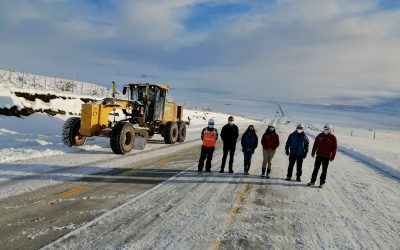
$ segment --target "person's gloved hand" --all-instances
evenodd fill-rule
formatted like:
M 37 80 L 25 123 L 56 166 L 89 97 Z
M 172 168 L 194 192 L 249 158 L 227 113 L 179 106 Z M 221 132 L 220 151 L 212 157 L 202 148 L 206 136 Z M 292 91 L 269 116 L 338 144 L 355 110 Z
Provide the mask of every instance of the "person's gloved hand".
M 289 156 L 289 150 L 286 150 L 286 155 Z
M 330 162 L 331 162 L 335 159 L 332 158 L 330 158 Z
M 311 154 L 311 157 L 314 158 L 315 156 L 315 154 Z
M 303 156 L 303 159 L 305 159 L 307 155 L 307 154 L 306 152 Z

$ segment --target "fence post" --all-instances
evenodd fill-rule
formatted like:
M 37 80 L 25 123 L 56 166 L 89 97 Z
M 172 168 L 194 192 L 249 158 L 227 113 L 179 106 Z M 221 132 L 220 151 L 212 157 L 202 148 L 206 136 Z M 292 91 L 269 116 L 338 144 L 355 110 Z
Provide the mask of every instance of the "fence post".
M 56 81 L 57 81 L 56 77 L 54 77 L 54 91 L 56 91 Z
M 10 71 L 9 80 L 11 83 L 12 73 L 12 69 L 10 67 Z
M 92 84 L 90 84 L 90 94 L 88 95 L 92 95 Z
M 34 89 L 36 89 L 36 75 L 34 75 L 34 82 L 33 80 L 34 85 Z
M 45 76 L 45 81 L 44 90 L 46 90 L 47 80 L 47 76 Z
M 24 70 L 23 72 L 22 79 L 22 83 L 21 87 L 23 87 L 24 83 Z

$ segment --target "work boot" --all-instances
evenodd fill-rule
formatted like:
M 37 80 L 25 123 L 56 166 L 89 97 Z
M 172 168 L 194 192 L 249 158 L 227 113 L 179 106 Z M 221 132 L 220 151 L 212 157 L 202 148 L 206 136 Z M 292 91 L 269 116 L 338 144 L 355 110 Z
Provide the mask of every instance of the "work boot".
M 212 172 L 211 169 L 206 169 L 205 173 L 206 172 Z
M 297 182 L 301 182 L 301 178 L 299 177 L 297 177 L 296 180 Z
M 229 168 L 229 173 L 234 173 L 233 168 Z
M 315 182 L 310 182 L 307 184 L 307 186 L 311 186 L 315 184 Z
M 324 184 L 325 183 L 320 183 L 319 188 L 323 188 Z
M 284 180 L 291 181 L 291 178 L 288 177 Z
M 267 179 L 271 178 L 270 177 L 268 173 L 265 177 Z
M 267 169 L 263 168 L 262 167 L 262 172 L 261 176 L 264 177 L 265 173 L 265 170 Z
M 224 173 L 224 169 L 222 169 L 218 172 L 220 173 Z

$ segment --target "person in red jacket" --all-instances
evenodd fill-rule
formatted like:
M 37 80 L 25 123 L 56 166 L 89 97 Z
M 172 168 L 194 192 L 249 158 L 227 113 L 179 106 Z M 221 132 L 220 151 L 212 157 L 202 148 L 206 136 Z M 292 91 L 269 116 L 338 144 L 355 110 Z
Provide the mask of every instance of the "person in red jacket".
M 276 132 L 276 127 L 274 123 L 271 123 L 268 127 L 262 138 L 261 143 L 263 147 L 263 155 L 262 172 L 261 177 L 263 177 L 270 178 L 269 176 L 271 171 L 272 161 L 272 160 L 277 149 L 280 143 L 278 134 Z M 267 164 L 268 162 L 268 168 L 266 172 L 266 169 Z
M 335 158 L 337 150 L 337 139 L 332 133 L 333 128 L 330 124 L 326 124 L 322 133 L 317 136 L 314 143 L 311 156 L 315 158 L 315 154 L 317 155 L 314 166 L 314 171 L 313 171 L 310 183 L 308 183 L 308 186 L 314 185 L 321 165 L 322 163 L 322 172 L 320 178 L 320 188 L 322 188 L 325 183 L 327 172 L 328 166 L 330 161 L 332 162 Z

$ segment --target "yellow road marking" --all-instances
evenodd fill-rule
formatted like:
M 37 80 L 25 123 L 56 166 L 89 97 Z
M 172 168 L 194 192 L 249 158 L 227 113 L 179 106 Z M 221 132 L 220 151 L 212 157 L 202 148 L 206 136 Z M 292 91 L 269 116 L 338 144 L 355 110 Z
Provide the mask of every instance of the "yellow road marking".
M 63 197 L 66 197 L 71 196 L 78 193 L 83 191 L 87 189 L 87 187 L 85 186 L 78 186 L 80 187 L 73 188 L 69 190 L 64 191 L 60 193 L 57 194 L 61 196 Z
M 227 230 L 228 232 L 229 227 L 232 223 L 235 217 L 239 210 L 239 208 L 244 199 L 244 197 L 248 189 L 249 185 L 250 184 L 246 183 L 242 188 L 240 193 L 235 203 L 235 207 L 232 208 L 229 216 L 227 220 L 224 225 L 223 229 L 220 234 L 221 237 L 226 234 Z M 219 240 L 215 240 L 210 248 L 211 250 L 215 250 L 219 249 L 220 245 L 221 245 L 222 241 L 218 239 Z M 246 181 L 247 182 L 247 178 Z
M 254 201 L 257 188 L 258 187 L 252 187 L 250 191 L 249 198 L 246 204 L 247 209 L 249 212 Z M 244 222 L 243 221 L 247 218 L 243 215 L 242 215 L 240 221 Z

